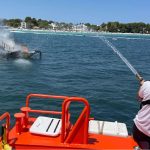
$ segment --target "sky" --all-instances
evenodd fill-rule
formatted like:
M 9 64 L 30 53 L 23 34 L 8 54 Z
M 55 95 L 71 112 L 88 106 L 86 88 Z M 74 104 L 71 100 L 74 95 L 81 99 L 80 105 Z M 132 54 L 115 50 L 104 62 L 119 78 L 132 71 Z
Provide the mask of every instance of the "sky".
M 11 19 L 18 18 L 23 19 L 28 16 L 33 17 L 37 19 L 42 19 L 55 21 L 59 22 L 74 23 L 87 23 L 96 24 L 98 25 L 104 22 L 106 23 L 110 21 L 116 21 L 124 23 L 135 22 L 139 22 L 150 23 L 150 0 L 0 0 L 0 19 Z

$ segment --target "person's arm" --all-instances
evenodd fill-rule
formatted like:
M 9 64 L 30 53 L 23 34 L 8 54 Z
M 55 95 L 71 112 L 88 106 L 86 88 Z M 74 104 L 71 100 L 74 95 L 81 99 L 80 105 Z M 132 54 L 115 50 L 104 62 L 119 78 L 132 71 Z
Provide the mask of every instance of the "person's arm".
M 140 96 L 141 94 L 140 93 L 140 89 L 143 84 L 145 81 L 143 79 L 141 82 L 140 80 L 140 85 L 137 95 L 138 100 L 140 100 L 140 101 L 144 98 Z

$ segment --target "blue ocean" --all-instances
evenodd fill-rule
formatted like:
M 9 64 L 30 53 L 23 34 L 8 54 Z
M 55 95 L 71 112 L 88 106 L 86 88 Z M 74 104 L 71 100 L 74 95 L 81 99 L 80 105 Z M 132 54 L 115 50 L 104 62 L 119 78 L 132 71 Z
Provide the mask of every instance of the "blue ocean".
M 36 59 L 30 60 L 17 59 L 13 60 L 0 59 L 0 114 L 1 114 L 7 111 L 11 113 L 11 121 L 14 122 L 13 114 L 19 111 L 20 107 L 25 106 L 25 100 L 27 95 L 31 93 L 36 93 L 58 95 L 73 96 L 84 97 L 89 101 L 91 110 L 90 116 L 98 120 L 115 121 L 126 123 L 130 133 L 131 131 L 134 117 L 139 109 L 139 104 L 137 100 L 137 93 L 139 86 L 139 84 L 135 76 L 118 56 L 95 34 L 68 33 L 26 32 L 13 32 L 12 36 L 15 42 L 24 44 L 28 46 L 30 50 L 40 50 L 42 53 L 42 59 L 40 60 Z M 146 35 L 135 35 L 113 34 L 103 34 L 129 61 L 134 67 L 144 78 L 146 80 L 150 80 L 150 36 Z M 50 109 L 54 110 L 60 109 L 61 106 L 57 100 L 42 100 L 39 99 L 31 101 L 32 108 L 41 109 Z M 72 106 L 70 111 L 74 112 L 73 118 L 80 107 L 77 103 L 76 106 Z

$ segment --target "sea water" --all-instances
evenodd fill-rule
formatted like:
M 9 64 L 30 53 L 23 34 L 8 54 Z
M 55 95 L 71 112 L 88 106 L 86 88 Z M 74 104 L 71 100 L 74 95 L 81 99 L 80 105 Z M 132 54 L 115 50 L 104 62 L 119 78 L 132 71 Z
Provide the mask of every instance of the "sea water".
M 112 51 L 103 41 L 96 37 L 97 35 L 92 34 L 50 33 L 46 34 L 30 33 L 12 33 L 16 43 L 26 44 L 30 50 L 40 50 L 42 53 L 42 60 L 12 60 L 0 59 L 0 115 L 6 111 L 10 112 L 12 122 L 14 122 L 13 113 L 18 112 L 21 106 L 25 106 L 25 98 L 30 93 L 36 93 L 60 95 L 75 96 L 84 97 L 90 102 L 91 112 L 90 116 L 96 119 L 101 120 L 124 122 L 127 124 L 129 131 L 131 131 L 134 117 L 139 109 L 139 105 L 136 96 L 139 86 L 138 82 L 135 77 L 126 65 Z M 138 35 L 129 35 L 115 34 L 117 35 L 108 34 L 104 36 L 117 48 L 146 80 L 150 80 L 150 36 Z M 31 101 L 31 107 L 42 109 L 49 109 L 58 110 L 61 106 L 59 101 L 43 100 L 35 99 Z M 80 107 L 78 103 L 77 106 L 72 106 L 71 109 L 76 113 Z M 71 116 L 75 119 L 75 113 Z

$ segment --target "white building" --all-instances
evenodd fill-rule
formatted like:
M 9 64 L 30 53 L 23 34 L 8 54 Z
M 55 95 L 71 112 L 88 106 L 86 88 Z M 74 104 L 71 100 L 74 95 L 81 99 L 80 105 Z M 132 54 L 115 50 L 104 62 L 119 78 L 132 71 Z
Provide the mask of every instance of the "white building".
M 58 24 L 54 23 L 49 24 L 51 25 L 53 30 L 56 30 L 57 26 L 57 25 Z
M 88 29 L 86 25 L 82 24 L 78 24 L 73 26 L 73 30 L 77 32 L 84 32 L 88 31 Z
M 27 23 L 23 21 L 22 23 L 21 21 L 21 27 L 19 28 L 26 29 L 27 27 Z

